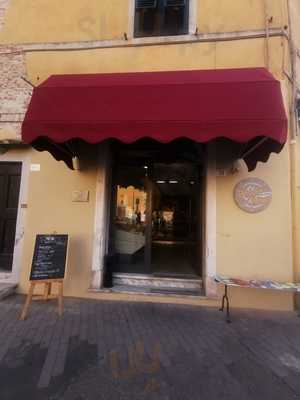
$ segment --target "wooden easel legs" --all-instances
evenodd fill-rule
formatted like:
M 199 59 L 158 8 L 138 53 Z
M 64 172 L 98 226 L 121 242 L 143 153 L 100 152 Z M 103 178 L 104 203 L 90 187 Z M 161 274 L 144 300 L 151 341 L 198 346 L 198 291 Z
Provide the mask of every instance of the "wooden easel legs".
M 19 319 L 24 321 L 26 319 L 30 305 L 33 300 L 40 300 L 47 301 L 51 299 L 58 299 L 58 313 L 60 317 L 63 315 L 63 280 L 56 280 L 46 281 L 48 280 L 42 281 L 31 281 L 29 291 L 21 314 Z M 41 296 L 34 296 L 34 289 L 37 284 L 45 284 L 44 290 L 44 294 Z M 52 295 L 51 292 L 52 287 L 52 283 L 58 283 L 58 295 Z
M 58 290 L 59 290 L 58 297 L 58 313 L 60 317 L 62 316 L 63 312 L 63 283 L 62 281 L 59 285 Z
M 51 283 L 45 283 L 44 294 L 44 300 L 47 301 L 49 296 L 51 293 Z
M 25 320 L 26 316 L 27 316 L 28 310 L 32 300 L 34 289 L 35 284 L 31 282 L 29 290 L 24 307 L 23 308 L 20 318 L 20 320 Z

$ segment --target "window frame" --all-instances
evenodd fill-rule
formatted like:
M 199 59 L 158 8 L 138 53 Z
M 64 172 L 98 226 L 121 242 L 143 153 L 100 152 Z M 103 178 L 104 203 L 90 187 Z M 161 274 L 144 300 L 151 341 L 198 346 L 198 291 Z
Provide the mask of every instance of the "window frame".
M 189 0 L 188 11 L 187 33 L 175 35 L 163 35 L 157 36 L 159 35 L 151 36 L 134 36 L 135 32 L 135 10 L 136 0 L 129 0 L 129 18 L 128 35 L 128 39 L 133 41 L 137 43 L 157 42 L 159 43 L 164 41 L 168 42 L 173 39 L 174 40 L 178 40 L 179 38 L 183 38 L 188 39 L 189 36 L 195 34 L 197 27 L 197 0 Z
M 152 0 L 154 7 L 138 7 L 138 0 L 136 0 L 135 10 L 134 29 L 134 37 L 137 38 L 141 37 L 170 36 L 178 36 L 188 34 L 189 26 L 189 14 L 189 0 L 183 0 L 184 4 L 180 6 L 180 10 L 178 14 L 180 21 L 180 26 L 176 27 L 176 25 L 168 26 L 168 18 L 172 13 L 173 7 L 168 6 L 167 0 Z M 147 19 L 146 15 L 150 12 L 151 13 L 150 18 L 151 24 L 149 32 L 145 24 Z M 141 23 L 139 20 L 141 17 Z M 146 16 L 146 20 L 144 19 Z

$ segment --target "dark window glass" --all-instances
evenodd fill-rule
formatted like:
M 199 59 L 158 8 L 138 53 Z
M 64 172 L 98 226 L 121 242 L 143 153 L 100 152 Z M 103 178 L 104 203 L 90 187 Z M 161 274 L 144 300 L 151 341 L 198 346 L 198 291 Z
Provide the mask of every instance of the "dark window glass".
M 146 186 L 147 172 L 143 165 L 136 167 L 120 165 L 115 178 L 114 197 L 113 228 L 111 231 L 111 241 L 114 257 L 114 272 L 121 272 L 145 273 L 146 241 L 146 230 L 147 220 L 146 216 L 147 202 L 147 195 Z
M 136 0 L 135 11 L 135 37 L 158 36 L 179 35 L 188 33 L 188 18 L 189 0 Z

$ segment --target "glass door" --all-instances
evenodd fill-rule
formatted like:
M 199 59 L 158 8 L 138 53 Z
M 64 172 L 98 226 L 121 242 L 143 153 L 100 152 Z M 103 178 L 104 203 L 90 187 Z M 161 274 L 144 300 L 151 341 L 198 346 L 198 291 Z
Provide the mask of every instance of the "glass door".
M 111 239 L 113 259 L 113 272 L 148 274 L 164 277 L 164 276 L 188 278 L 192 277 L 197 278 L 201 273 L 201 219 L 201 181 L 198 165 L 191 163 L 152 163 L 148 162 L 147 165 L 118 165 L 114 181 Z
M 114 258 L 114 271 L 117 272 L 146 274 L 150 272 L 150 255 L 149 240 L 151 232 L 151 227 L 149 223 L 149 216 L 151 195 L 149 197 L 149 184 L 147 174 L 147 168 L 143 166 L 139 167 L 123 166 L 118 169 L 115 180 L 114 187 L 114 197 L 113 201 L 114 205 L 113 216 L 112 238 Z

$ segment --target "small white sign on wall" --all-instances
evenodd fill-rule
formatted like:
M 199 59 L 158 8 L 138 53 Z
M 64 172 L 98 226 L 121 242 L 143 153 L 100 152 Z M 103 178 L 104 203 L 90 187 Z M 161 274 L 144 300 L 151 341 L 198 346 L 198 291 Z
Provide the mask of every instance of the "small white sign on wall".
M 41 168 L 40 164 L 31 164 L 30 167 L 30 171 L 33 172 L 39 172 Z
M 88 202 L 89 200 L 89 190 L 83 190 L 85 191 L 78 190 L 74 190 L 72 193 L 72 202 Z

